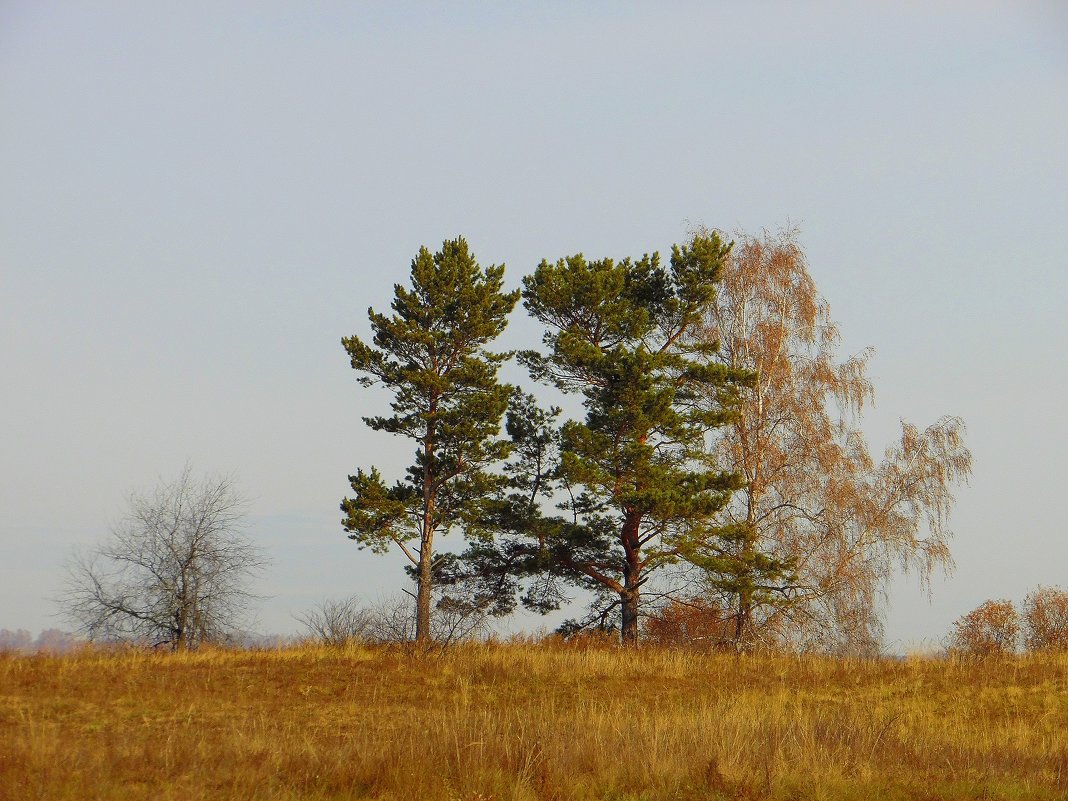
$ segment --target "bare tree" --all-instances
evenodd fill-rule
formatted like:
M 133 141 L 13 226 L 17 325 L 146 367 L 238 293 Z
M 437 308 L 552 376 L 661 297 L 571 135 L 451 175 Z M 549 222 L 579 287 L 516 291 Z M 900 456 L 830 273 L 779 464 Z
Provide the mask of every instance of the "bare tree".
M 113 530 L 109 539 L 86 553 L 76 555 L 69 566 L 66 590 L 60 600 L 64 613 L 91 639 L 136 641 L 179 650 L 193 649 L 206 642 L 223 640 L 240 629 L 256 596 L 249 591 L 250 580 L 266 563 L 261 551 L 242 533 L 245 504 L 231 478 L 206 476 L 195 480 L 188 464 L 173 482 L 161 482 L 151 493 L 132 493 L 126 518 Z
M 954 502 L 953 487 L 970 476 L 972 460 L 963 440 L 964 423 L 956 417 L 944 417 L 922 429 L 903 422 L 900 438 L 876 464 L 856 423 L 874 392 L 865 372 L 871 351 L 838 360 L 839 331 L 807 268 L 806 260 L 793 229 L 757 237 L 740 235 L 724 267 L 717 300 L 699 335 L 704 342 L 719 342 L 718 357 L 729 367 L 757 372 L 757 383 L 743 398 L 739 413 L 721 430 L 713 449 L 721 468 L 741 474 L 744 482 L 718 520 L 737 534 L 704 561 L 716 568 L 706 576 L 718 601 L 733 612 L 736 645 L 784 641 L 799 646 L 870 649 L 881 633 L 880 592 L 897 567 L 914 570 L 925 583 L 936 569 L 951 567 L 948 520 Z M 760 569 L 769 556 L 791 568 L 774 575 Z

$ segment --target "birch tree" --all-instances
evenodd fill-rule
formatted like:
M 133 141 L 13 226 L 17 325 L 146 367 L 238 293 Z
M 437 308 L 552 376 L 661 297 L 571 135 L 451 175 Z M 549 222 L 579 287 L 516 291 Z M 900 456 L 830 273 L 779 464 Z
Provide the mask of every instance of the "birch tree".
M 806 646 L 870 646 L 881 635 L 880 593 L 897 568 L 915 572 L 926 586 L 935 571 L 951 569 L 949 520 L 956 487 L 971 475 L 972 457 L 964 442 L 964 423 L 949 415 L 921 428 L 902 421 L 899 439 L 887 447 L 880 462 L 873 459 L 859 426 L 860 415 L 874 394 L 866 371 L 871 349 L 843 359 L 838 357 L 839 331 L 807 268 L 795 230 L 739 238 L 723 269 L 719 292 L 704 319 L 698 338 L 717 343 L 716 361 L 733 369 L 753 371 L 757 377 L 753 389 L 743 396 L 738 414 L 721 429 L 713 451 L 720 465 L 741 475 L 742 485 L 717 520 L 740 534 L 734 542 L 712 541 L 696 551 L 694 561 L 704 567 L 708 586 L 732 617 L 734 644 L 744 647 L 765 638 Z M 767 582 L 753 572 L 762 556 L 792 567 Z

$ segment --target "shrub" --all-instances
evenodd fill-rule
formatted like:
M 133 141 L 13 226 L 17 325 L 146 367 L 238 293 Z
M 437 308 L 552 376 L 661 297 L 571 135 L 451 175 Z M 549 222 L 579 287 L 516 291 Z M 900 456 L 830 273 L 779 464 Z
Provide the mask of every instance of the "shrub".
M 1023 624 L 1025 645 L 1028 651 L 1040 651 L 1045 650 L 1068 651 L 1068 591 L 1058 588 L 1040 587 L 1025 598 L 1023 606 Z
M 644 626 L 644 632 L 647 642 L 662 646 L 679 647 L 720 648 L 730 645 L 733 635 L 733 620 L 716 604 L 701 597 L 684 600 L 672 600 L 647 617 Z
M 986 656 L 1006 654 L 1015 652 L 1020 630 L 1020 617 L 1012 603 L 1006 600 L 988 600 L 972 611 L 957 620 L 949 637 L 949 650 L 971 655 Z
M 302 623 L 310 639 L 328 646 L 342 646 L 349 643 L 373 641 L 376 637 L 376 621 L 372 612 L 361 607 L 359 597 L 353 596 L 345 599 L 332 599 L 324 600 L 311 609 L 297 616 L 298 621 Z
M 297 616 L 297 620 L 303 624 L 308 640 L 330 646 L 343 646 L 352 643 L 396 644 L 413 642 L 416 632 L 416 610 L 410 600 L 403 596 L 387 597 L 370 606 L 364 606 L 358 595 L 342 599 L 328 599 Z M 431 636 L 425 645 L 429 647 L 444 647 L 461 641 L 481 639 L 489 632 L 488 613 L 484 608 L 461 597 L 456 598 L 437 591 L 434 617 L 431 622 Z

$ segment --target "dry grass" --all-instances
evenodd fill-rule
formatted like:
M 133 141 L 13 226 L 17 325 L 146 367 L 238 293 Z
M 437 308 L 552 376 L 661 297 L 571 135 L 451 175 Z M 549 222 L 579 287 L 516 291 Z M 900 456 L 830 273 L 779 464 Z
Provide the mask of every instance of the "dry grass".
M 662 651 L 579 650 L 533 644 L 460 647 L 444 655 L 416 658 L 399 650 L 306 648 L 278 652 L 124 653 L 0 658 L 0 799 L 416 799 L 460 801 L 568 799 L 1068 799 L 1068 657 L 1051 655 L 986 661 L 852 661 L 804 657 L 738 657 Z

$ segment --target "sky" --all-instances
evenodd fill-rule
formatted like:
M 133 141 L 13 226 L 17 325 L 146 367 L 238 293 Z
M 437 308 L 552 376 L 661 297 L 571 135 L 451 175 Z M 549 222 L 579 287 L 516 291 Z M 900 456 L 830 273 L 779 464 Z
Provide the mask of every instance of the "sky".
M 1018 601 L 1038 585 L 1068 585 L 1068 536 L 1058 500 L 1067 481 L 1068 324 L 1068 7 L 1054 2 L 600 3 L 66 2 L 0 2 L 0 629 L 64 627 L 55 604 L 70 553 L 101 541 L 122 518 L 129 493 L 176 475 L 188 461 L 200 472 L 235 475 L 249 500 L 249 531 L 273 563 L 259 580 L 261 632 L 296 632 L 296 615 L 324 598 L 388 596 L 404 584 L 400 558 L 360 551 L 342 533 L 338 505 L 356 468 L 376 464 L 387 477 L 399 477 L 411 449 L 363 426 L 361 417 L 386 411 L 388 395 L 360 388 L 339 340 L 368 333 L 367 308 L 385 309 L 419 247 L 464 234 L 483 265 L 505 263 L 510 287 L 543 258 L 625 256 L 668 250 L 696 224 L 752 232 L 797 224 L 812 273 L 843 333 L 842 356 L 874 346 L 871 374 L 878 400 L 863 424 L 874 454 L 890 444 L 902 418 L 922 426 L 947 413 L 963 417 L 976 466 L 952 516 L 954 571 L 925 593 L 912 577 L 896 577 L 888 594 L 887 643 L 898 651 L 939 642 L 956 618 L 991 596 Z M 501 347 L 531 346 L 539 332 L 518 310 Z M 527 617 L 508 625 L 535 628 L 548 623 Z

